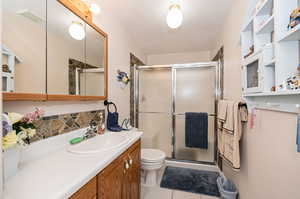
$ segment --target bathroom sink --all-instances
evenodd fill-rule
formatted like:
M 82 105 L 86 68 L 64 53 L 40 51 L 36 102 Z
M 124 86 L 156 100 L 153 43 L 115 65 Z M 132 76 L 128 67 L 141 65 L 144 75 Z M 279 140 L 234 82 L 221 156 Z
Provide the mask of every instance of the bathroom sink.
M 103 135 L 98 135 L 95 137 L 75 145 L 72 145 L 67 148 L 68 152 L 74 153 L 77 154 L 90 154 L 99 153 L 105 151 L 106 151 L 120 147 L 130 141 L 130 138 L 129 133 L 107 133 Z

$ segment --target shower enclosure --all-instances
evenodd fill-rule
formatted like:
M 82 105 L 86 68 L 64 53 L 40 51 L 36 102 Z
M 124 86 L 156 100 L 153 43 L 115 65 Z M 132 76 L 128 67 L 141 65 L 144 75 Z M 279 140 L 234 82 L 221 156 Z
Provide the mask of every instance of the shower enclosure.
M 216 160 L 216 126 L 217 102 L 220 98 L 221 91 L 220 86 L 221 72 L 219 62 L 209 62 L 207 63 L 199 63 L 155 66 L 135 66 L 134 71 L 134 100 L 135 106 L 134 110 L 135 116 L 134 125 L 144 132 L 142 139 L 142 148 L 150 148 L 159 149 L 165 152 L 168 158 L 174 160 L 189 161 L 208 164 L 214 164 Z M 190 148 L 185 146 L 185 112 L 205 112 L 209 114 L 208 125 L 208 149 Z

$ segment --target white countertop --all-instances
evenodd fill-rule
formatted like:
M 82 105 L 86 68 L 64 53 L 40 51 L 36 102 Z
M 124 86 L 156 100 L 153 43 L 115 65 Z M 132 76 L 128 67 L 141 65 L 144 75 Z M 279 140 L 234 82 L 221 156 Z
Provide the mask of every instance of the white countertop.
M 16 175 L 7 180 L 4 187 L 4 199 L 63 199 L 68 198 L 95 176 L 141 137 L 142 133 L 135 130 L 126 132 L 130 137 L 130 141 L 118 148 L 107 151 L 94 154 L 86 155 L 73 154 L 67 151 L 69 138 L 75 137 L 83 133 L 83 130 L 79 130 L 68 135 L 58 136 L 38 142 L 32 146 L 26 152 L 21 163 L 20 168 Z

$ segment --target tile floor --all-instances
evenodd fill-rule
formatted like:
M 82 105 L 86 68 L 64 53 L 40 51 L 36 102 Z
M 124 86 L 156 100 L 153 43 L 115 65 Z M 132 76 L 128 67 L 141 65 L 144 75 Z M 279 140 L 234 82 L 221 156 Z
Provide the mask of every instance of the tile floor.
M 162 188 L 161 189 L 159 185 L 165 168 L 165 167 L 159 172 L 158 182 L 157 186 L 153 187 L 147 187 L 143 185 L 142 184 L 141 195 L 141 199 L 218 199 L 218 197 L 214 197 L 205 195 L 196 194 L 192 193 L 173 190 Z M 171 163 L 167 163 L 167 165 L 181 167 L 197 169 L 203 169 L 204 168 L 198 165 L 183 165 Z M 215 168 L 208 168 L 208 170 L 215 170 Z

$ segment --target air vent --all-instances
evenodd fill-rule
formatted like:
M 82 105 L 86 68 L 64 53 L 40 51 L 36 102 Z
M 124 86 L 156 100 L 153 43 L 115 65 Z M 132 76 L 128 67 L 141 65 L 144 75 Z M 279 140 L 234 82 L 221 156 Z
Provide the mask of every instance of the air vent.
M 24 17 L 36 23 L 44 23 L 45 21 L 45 19 L 44 19 L 31 11 L 27 9 L 22 9 L 24 10 L 20 10 L 16 12 L 16 14 Z

